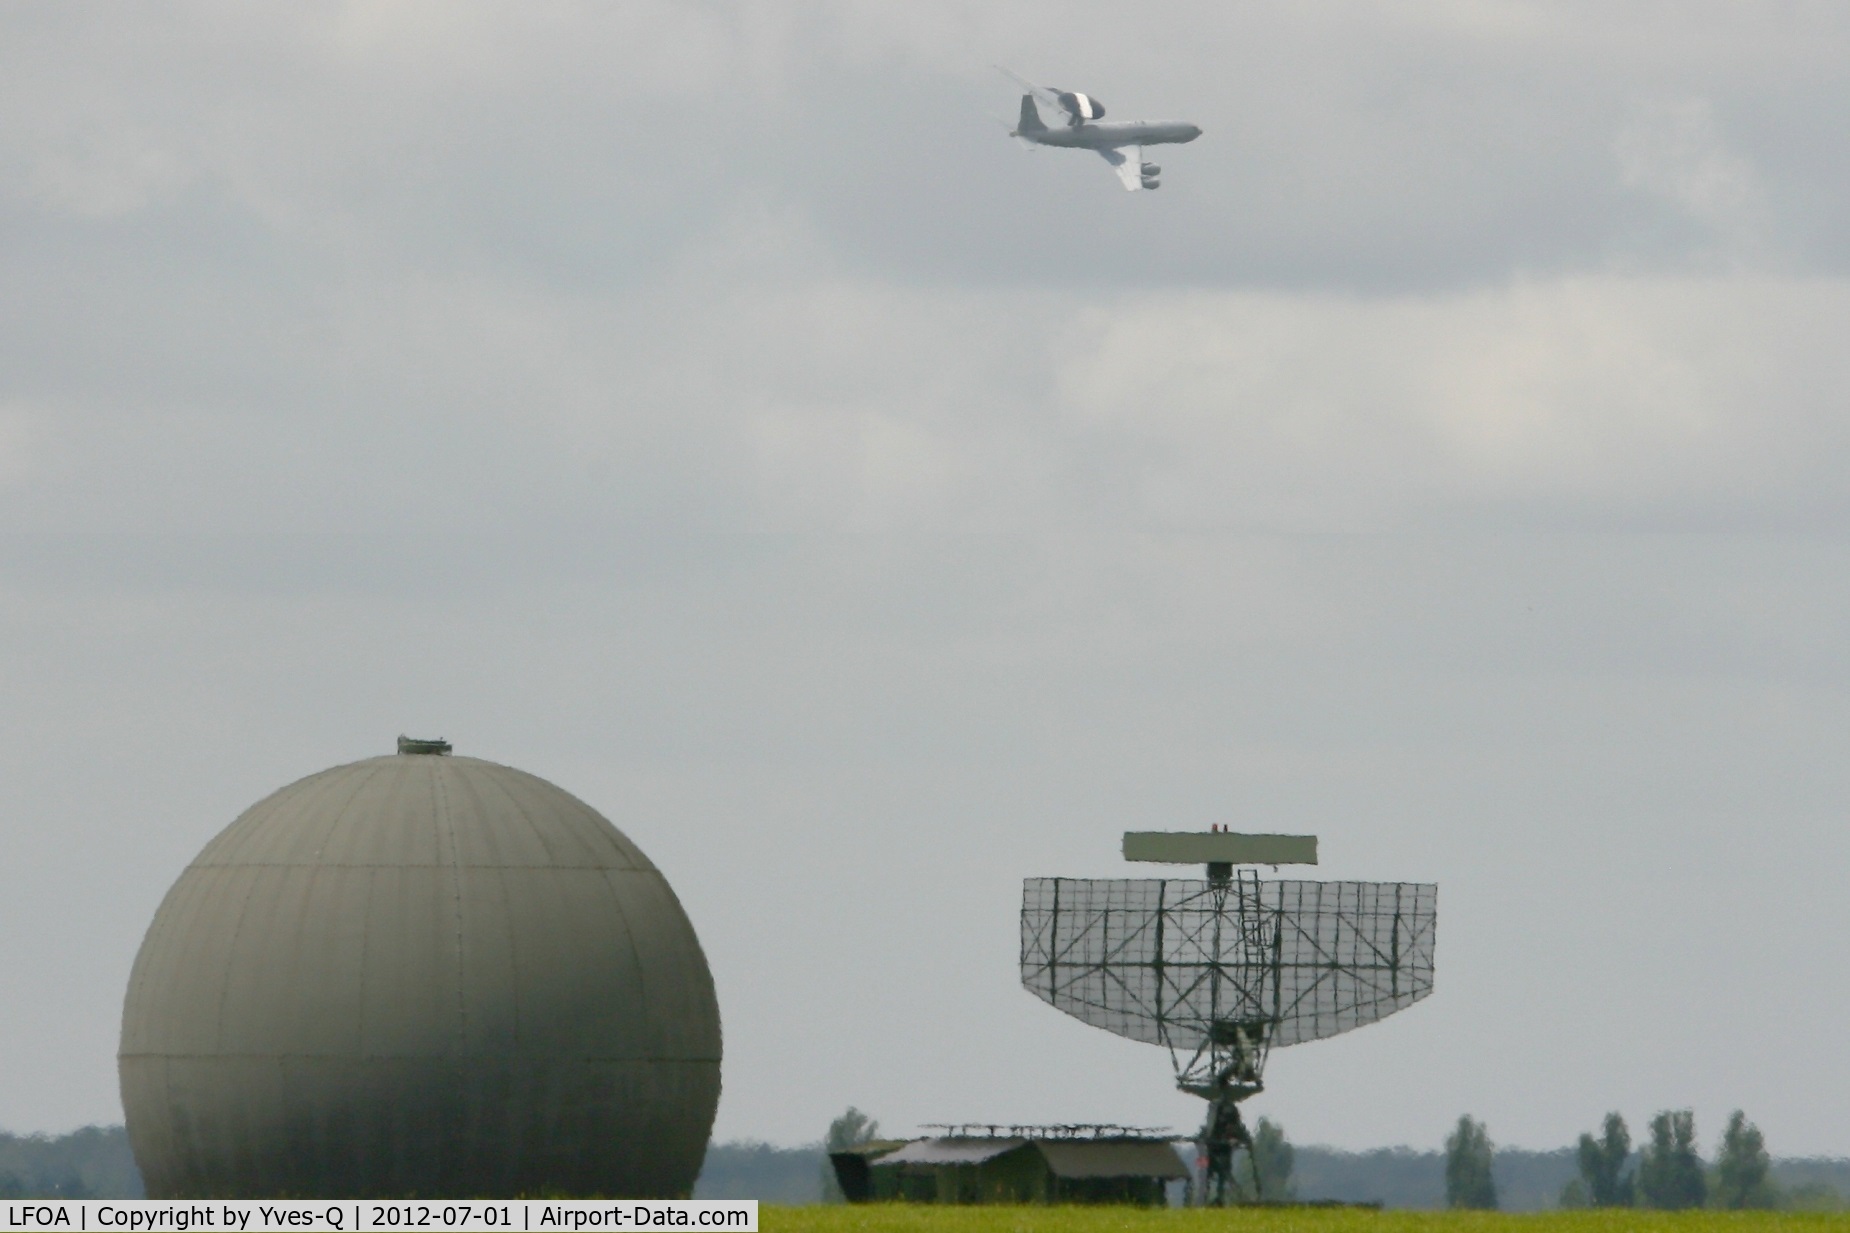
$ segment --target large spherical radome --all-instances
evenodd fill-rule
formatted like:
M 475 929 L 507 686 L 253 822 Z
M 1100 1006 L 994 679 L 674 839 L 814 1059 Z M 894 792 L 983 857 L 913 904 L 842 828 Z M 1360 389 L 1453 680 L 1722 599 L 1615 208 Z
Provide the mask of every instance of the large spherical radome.
M 343 765 L 291 784 L 251 808 L 209 843 L 168 892 L 137 955 L 125 1000 L 119 1066 L 128 1133 L 150 1197 L 572 1196 L 672 1197 L 689 1193 L 703 1158 L 720 1090 L 720 1024 L 711 978 L 694 931 L 668 883 L 636 846 L 587 804 L 522 771 L 470 758 L 411 753 Z

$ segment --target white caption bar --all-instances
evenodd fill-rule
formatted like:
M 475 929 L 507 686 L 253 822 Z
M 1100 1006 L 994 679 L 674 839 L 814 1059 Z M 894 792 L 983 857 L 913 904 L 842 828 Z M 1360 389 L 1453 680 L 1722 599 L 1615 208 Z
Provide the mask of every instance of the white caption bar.
M 277 1233 L 406 1233 L 450 1230 L 489 1233 L 584 1233 L 589 1230 L 713 1230 L 731 1233 L 758 1233 L 758 1200 L 514 1200 L 510 1201 L 250 1200 L 17 1200 L 0 1203 L 0 1230 L 40 1233 Z

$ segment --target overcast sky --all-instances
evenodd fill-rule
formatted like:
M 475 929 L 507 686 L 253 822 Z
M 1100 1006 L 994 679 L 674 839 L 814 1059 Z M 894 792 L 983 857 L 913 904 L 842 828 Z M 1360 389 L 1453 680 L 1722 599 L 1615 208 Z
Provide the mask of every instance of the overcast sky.
M 660 865 L 682 896 L 713 964 L 727 1035 L 718 1136 L 810 1141 L 850 1102 L 902 1133 L 922 1122 L 1103 1120 L 1194 1129 L 1201 1105 L 1172 1091 L 1167 1056 L 1072 1021 L 1018 988 L 1016 919 L 1024 876 L 1118 876 L 1124 829 L 1242 829 L 1319 833 L 1326 876 L 1440 883 L 1437 991 L 1378 1027 L 1277 1053 L 1253 1109 L 1306 1143 L 1435 1146 L 1464 1111 L 1509 1145 L 1558 1147 L 1617 1108 L 1639 1129 L 1658 1108 L 1694 1106 L 1706 1148 L 1741 1106 L 1779 1154 L 1849 1154 L 1850 936 L 1850 9 L 1837 0 L 988 1 L 443 4 L 7 4 L 0 35 L 0 1129 L 43 1132 L 121 1119 L 113 1060 L 126 975 L 151 913 L 188 859 L 246 806 L 289 780 L 423 734 L 545 776 L 600 808 Z M 1089 153 L 1020 149 L 1004 135 L 1018 96 L 994 65 L 1101 97 L 1113 117 L 1191 119 L 1205 136 L 1162 152 L 1162 191 L 1132 195 Z

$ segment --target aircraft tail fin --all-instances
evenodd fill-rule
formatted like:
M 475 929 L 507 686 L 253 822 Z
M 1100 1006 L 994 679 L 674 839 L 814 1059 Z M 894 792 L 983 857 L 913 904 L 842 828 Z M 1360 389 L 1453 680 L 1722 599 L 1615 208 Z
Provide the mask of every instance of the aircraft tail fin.
M 1017 132 L 1023 133 L 1044 132 L 1047 127 L 1041 119 L 1032 94 L 1023 94 L 1021 101 L 1020 115 Z

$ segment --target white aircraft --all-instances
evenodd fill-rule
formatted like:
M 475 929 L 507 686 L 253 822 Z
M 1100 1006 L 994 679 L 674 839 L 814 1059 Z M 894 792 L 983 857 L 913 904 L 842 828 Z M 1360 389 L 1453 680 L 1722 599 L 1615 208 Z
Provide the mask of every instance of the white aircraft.
M 1199 125 L 1183 122 L 1127 122 L 1097 123 L 1105 114 L 1105 106 L 1090 95 L 1034 85 L 1004 69 L 1005 73 L 1029 91 L 1022 96 L 1019 123 L 1010 135 L 1037 145 L 1094 150 L 1112 166 L 1127 191 L 1160 188 L 1160 166 L 1143 160 L 1143 147 L 1148 145 L 1190 142 L 1202 134 Z M 1048 106 L 1058 118 L 1053 126 L 1044 121 L 1036 104 L 1038 100 Z

